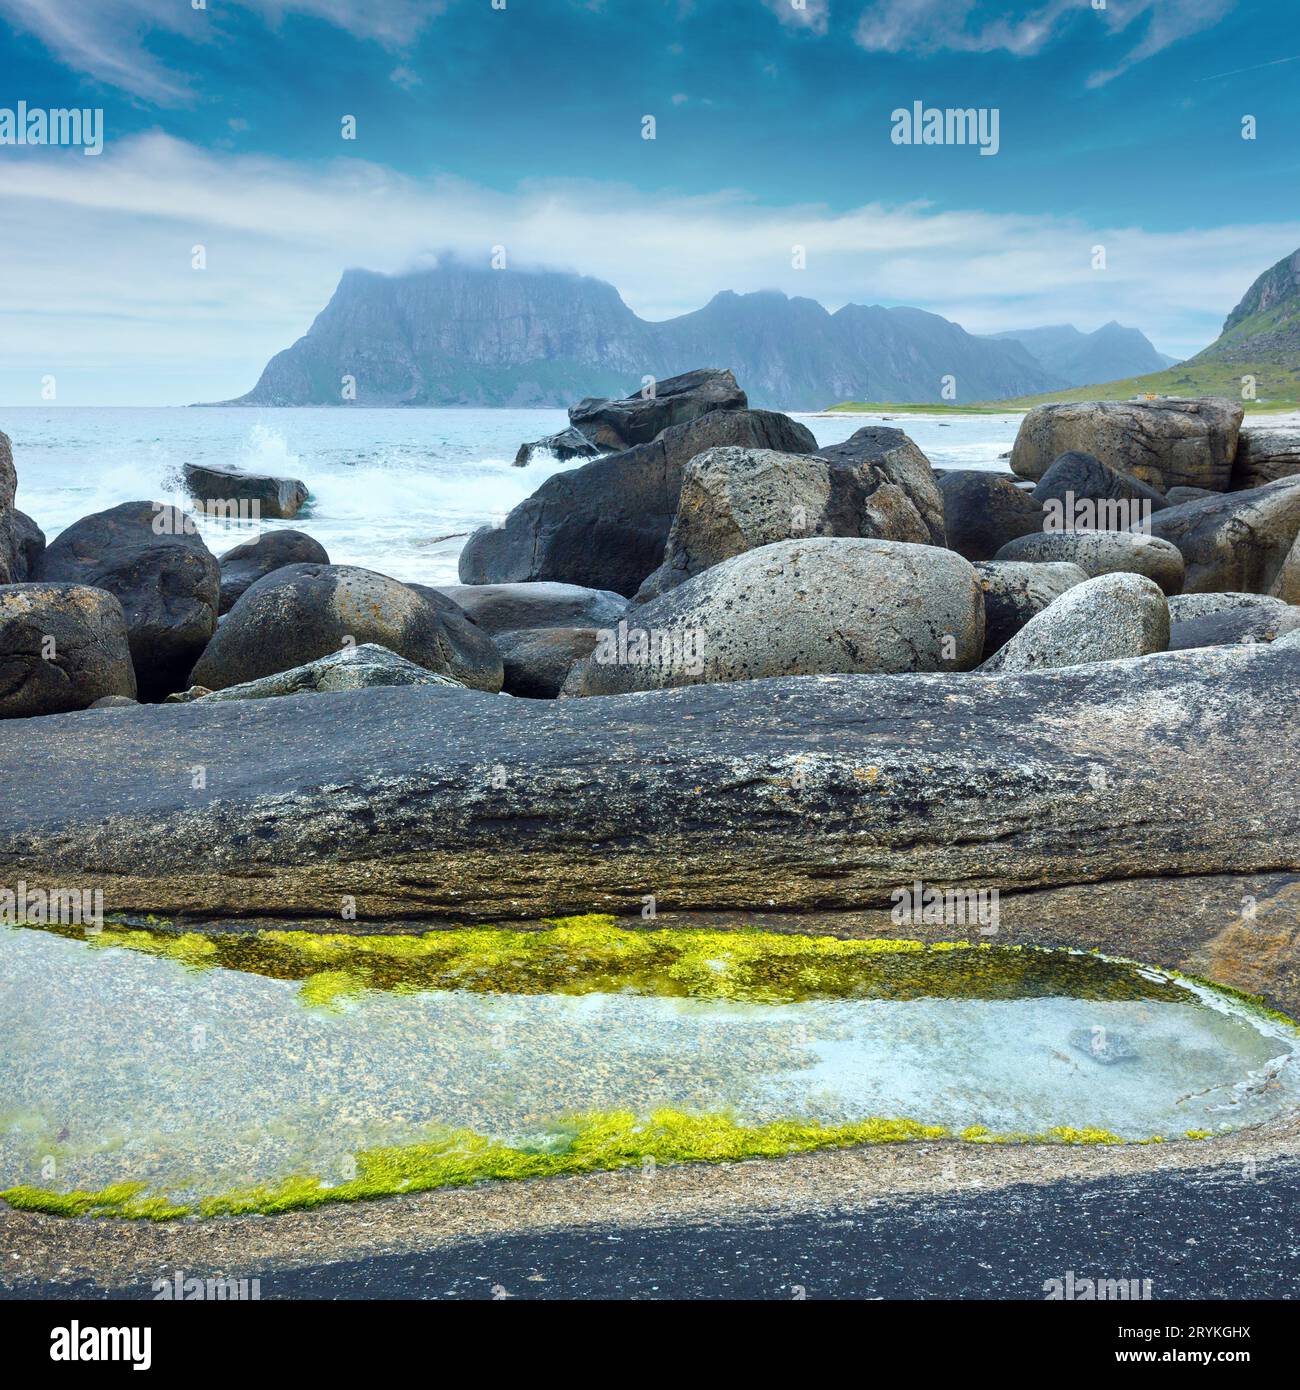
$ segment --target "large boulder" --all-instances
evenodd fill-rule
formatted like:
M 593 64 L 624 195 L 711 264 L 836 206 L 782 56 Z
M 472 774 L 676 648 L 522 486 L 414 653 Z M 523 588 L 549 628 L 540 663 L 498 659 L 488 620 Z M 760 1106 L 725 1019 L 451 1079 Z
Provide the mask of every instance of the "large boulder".
M 819 448 L 816 453 L 831 464 L 833 489 L 831 515 L 832 523 L 838 515 L 855 516 L 866 508 L 873 516 L 872 525 L 878 530 L 908 531 L 908 535 L 879 536 L 875 538 L 907 540 L 943 546 L 947 544 L 943 497 L 928 458 L 904 431 L 882 426 L 862 427 L 840 444 Z M 860 534 L 871 539 L 866 528 Z
M 290 529 L 280 529 L 264 533 L 256 539 L 238 545 L 220 555 L 220 595 L 219 612 L 225 614 L 251 585 L 272 571 L 292 564 L 305 563 L 329 564 L 329 557 L 323 546 L 303 532 Z
M 1133 573 L 1106 573 L 1075 586 L 1030 620 L 1011 640 L 980 667 L 981 671 L 1022 672 L 1138 657 L 1166 650 L 1169 644 L 1170 620 L 1166 598 L 1154 581 Z
M 462 682 L 434 673 L 376 644 L 365 643 L 336 651 L 316 661 L 256 680 L 199 694 L 190 702 L 263 699 L 310 693 L 332 693 L 404 685 L 440 685 L 466 689 Z
M 474 688 L 499 692 L 503 675 L 500 655 L 489 637 L 472 624 L 456 605 L 431 589 L 416 590 L 384 575 L 353 566 L 299 564 L 277 569 L 252 585 L 234 605 L 192 671 L 191 682 L 215 691 L 303 666 L 346 648 L 373 642 L 420 666 Z
M 984 561 L 974 564 L 984 595 L 986 628 L 983 652 L 986 658 L 1001 648 L 1031 619 L 1068 590 L 1088 579 L 1089 575 L 1075 564 L 1062 562 Z
M 574 667 L 564 685 L 563 695 L 596 695 L 713 682 L 744 681 L 779 675 L 969 669 L 980 659 L 984 638 L 983 597 L 975 570 L 953 552 L 935 547 L 855 538 L 814 538 L 773 543 L 721 562 L 637 610 L 613 632 L 603 632 L 593 655 Z
M 242 519 L 293 519 L 308 499 L 309 489 L 301 480 L 265 474 L 249 473 L 229 465 L 203 465 L 186 462 L 181 469 L 187 490 L 207 514 Z
M 1044 523 L 1043 505 L 1016 485 L 1009 476 L 982 470 L 951 470 L 937 480 L 942 497 L 947 545 L 970 561 L 988 560 L 995 557 L 1003 546 L 1015 538 L 1041 531 Z
M 1170 504 L 1159 491 L 1081 451 L 1072 451 L 1062 455 L 1053 462 L 1034 488 L 1032 494 L 1051 513 L 1054 506 L 1065 514 L 1064 526 L 1070 529 L 1126 530 L 1146 515 Z
M 1075 564 L 1090 576 L 1123 572 L 1145 575 L 1155 581 L 1166 594 L 1178 593 L 1184 586 L 1184 568 L 1182 555 L 1173 543 L 1137 532 L 1119 531 L 1046 531 L 1016 539 L 1003 546 L 994 557 L 999 561 L 1064 562 Z
M 1276 598 L 1251 594 L 1182 594 L 1169 600 L 1171 623 L 1169 650 L 1179 650 L 1222 645 L 1268 643 L 1300 627 L 1300 609 Z
M 519 697 L 553 699 L 558 696 L 572 667 L 593 652 L 600 639 L 600 630 L 588 627 L 550 627 L 499 633 L 494 638 L 502 654 L 504 669 L 503 691 Z
M 13 461 L 11 443 L 7 435 L 0 431 L 0 585 L 14 583 L 18 578 L 17 541 L 14 528 L 14 501 L 17 483 L 16 472 Z
M 515 467 L 527 466 L 535 457 L 543 456 L 562 461 L 578 458 L 594 458 L 607 451 L 592 441 L 571 425 L 564 430 L 538 440 L 522 444 L 518 450 L 514 462 Z
M 135 697 L 136 687 L 124 612 L 119 601 L 105 590 L 72 584 L 31 583 L 0 587 L 0 718 L 18 718 L 82 709 L 107 696 Z
M 1269 587 L 1269 594 L 1291 604 L 1300 605 L 1300 532 L 1297 537 L 1276 575 Z
M 630 596 L 663 559 L 665 545 L 677 509 L 684 468 L 693 457 L 711 447 L 727 445 L 801 453 L 814 453 L 817 444 L 809 429 L 781 414 L 767 411 L 716 410 L 665 430 L 655 439 L 551 477 L 534 494 L 514 508 L 501 526 L 480 528 L 468 539 L 459 559 L 459 578 L 468 585 L 544 580 L 612 590 Z
M 34 578 L 39 569 L 46 545 L 45 535 L 37 523 L 22 511 L 13 510 L 13 521 L 14 555 L 13 582 L 23 582 Z
M 614 400 L 588 398 L 569 410 L 571 425 L 581 435 L 600 447 L 620 450 L 651 441 L 667 428 L 688 422 L 713 411 L 746 410 L 748 399 L 730 370 L 698 369 L 655 382 L 653 386 L 625 398 Z
M 1300 473 L 1300 432 L 1288 430 L 1271 430 L 1252 427 L 1241 430 L 1232 470 L 1230 486 L 1235 490 L 1251 489 L 1288 477 L 1293 477 Z
M 1022 478 L 1039 480 L 1062 454 L 1079 450 L 1164 492 L 1171 486 L 1184 485 L 1223 490 L 1228 486 L 1244 411 L 1240 403 L 1228 399 L 1170 400 L 1038 405 L 1025 414 L 1012 450 L 1011 469 Z
M 119 599 L 126 616 L 131 652 L 141 699 L 153 701 L 185 686 L 189 671 L 217 627 L 220 573 L 218 563 L 198 534 L 189 515 L 161 503 L 139 501 L 126 503 L 77 521 L 48 545 L 40 559 L 38 577 L 48 582 L 82 584 L 107 590 Z
M 1186 572 L 1184 587 L 1188 592 L 1222 591 L 1268 593 L 1282 571 L 1300 529 L 1300 478 L 1285 478 L 1271 484 L 1170 507 L 1154 515 L 1150 523 L 1151 534 L 1175 544 L 1184 557 Z
M 471 585 L 438 585 L 437 591 L 455 604 L 484 631 L 495 635 L 502 632 L 556 627 L 590 627 L 613 626 L 626 611 L 629 602 L 622 594 L 557 582 L 526 582 L 518 583 Z

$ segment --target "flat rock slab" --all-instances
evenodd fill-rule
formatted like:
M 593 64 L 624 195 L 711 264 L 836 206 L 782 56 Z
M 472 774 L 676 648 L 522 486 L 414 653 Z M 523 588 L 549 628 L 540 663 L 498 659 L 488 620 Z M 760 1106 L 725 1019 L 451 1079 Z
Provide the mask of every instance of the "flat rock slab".
M 358 918 L 512 919 L 591 911 L 638 912 L 649 894 L 661 909 L 804 910 L 882 906 L 899 883 L 1010 888 L 1300 867 L 1300 802 L 1294 791 L 1300 732 L 1294 713 L 1300 649 L 1236 646 L 1020 675 L 821 676 L 729 684 L 550 703 L 439 688 L 405 687 L 249 702 L 217 702 L 10 721 L 0 729 L 0 883 L 103 886 L 106 910 L 209 917 L 337 917 L 353 896 Z

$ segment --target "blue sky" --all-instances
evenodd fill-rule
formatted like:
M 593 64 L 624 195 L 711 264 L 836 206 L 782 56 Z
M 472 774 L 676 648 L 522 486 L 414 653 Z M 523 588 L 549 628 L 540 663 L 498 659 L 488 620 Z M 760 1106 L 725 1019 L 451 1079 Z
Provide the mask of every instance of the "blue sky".
M 1300 5 L 1274 0 L 622 0 L 428 0 L 204 0 L 0 0 L 1 105 L 103 107 L 105 153 L 0 146 L 0 204 L 6 224 L 0 400 L 37 401 L 43 375 L 58 375 L 62 401 L 146 403 L 232 396 L 251 385 L 266 357 L 305 331 L 347 264 L 399 271 L 450 248 L 473 259 L 505 244 L 516 264 L 552 264 L 611 279 L 636 311 L 655 318 L 695 308 L 717 290 L 775 287 L 821 300 L 921 304 L 980 332 L 1069 320 L 1088 330 L 1113 317 L 1140 327 L 1165 351 L 1186 355 L 1206 343 L 1255 274 L 1300 245 Z M 1001 147 L 993 158 L 970 148 L 892 144 L 890 112 L 913 104 L 998 109 Z M 342 116 L 356 117 L 356 140 L 341 139 Z M 1107 246 L 1106 271 L 1091 266 L 1095 244 Z M 656 140 L 641 139 L 643 116 L 656 117 Z M 1246 115 L 1256 118 L 1258 139 L 1240 138 Z M 793 268 L 792 245 L 807 247 L 807 267 Z M 192 246 L 205 247 L 206 270 L 193 269 Z

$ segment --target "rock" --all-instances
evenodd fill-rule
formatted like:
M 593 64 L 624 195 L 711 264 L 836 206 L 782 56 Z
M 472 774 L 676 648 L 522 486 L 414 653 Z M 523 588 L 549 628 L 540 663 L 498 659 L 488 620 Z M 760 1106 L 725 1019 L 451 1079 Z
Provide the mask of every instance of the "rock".
M 1041 531 L 1045 519 L 1042 504 L 1016 486 L 1007 476 L 978 470 L 952 470 L 939 480 L 948 546 L 971 561 L 992 559 L 1010 540 Z
M 328 693 L 407 685 L 437 685 L 466 689 L 462 682 L 434 673 L 376 644 L 364 643 L 354 647 L 336 651 L 316 661 L 257 680 L 216 690 L 200 691 L 195 700 L 210 701 L 262 699 L 303 694 Z
M 1026 412 L 1012 450 L 1011 467 L 1020 477 L 1040 479 L 1061 454 L 1078 450 L 1165 493 L 1171 486 L 1194 486 L 1222 490 L 1228 487 L 1244 411 L 1240 403 L 1229 399 L 1092 402 L 1042 405 Z
M 86 708 L 91 709 L 110 709 L 139 707 L 139 701 L 126 696 L 108 695 L 94 701 Z
M 1300 871 L 1299 724 L 1300 648 L 1272 647 L 1229 647 L 1017 675 L 828 676 L 705 686 L 592 700 L 518 701 L 440 687 L 379 688 L 310 701 L 200 702 L 190 707 L 146 706 L 118 719 L 59 714 L 21 726 L 22 756 L 0 760 L 0 882 L 40 887 L 102 882 L 106 910 L 213 921 L 305 920 L 337 931 L 340 895 L 353 893 L 362 922 L 521 920 L 603 910 L 640 919 L 645 894 L 654 894 L 662 923 L 674 912 L 788 913 L 784 924 L 814 931 L 820 914 L 841 910 L 847 923 L 875 908 L 888 933 L 892 891 L 913 881 L 1001 892 L 1004 941 L 1100 949 L 1259 989 L 1290 979 L 1289 998 L 1298 1000 L 1295 875 Z M 1242 919 L 1243 882 L 1265 872 L 1291 881 L 1271 915 Z M 192 765 L 207 767 L 207 790 L 192 788 Z M 1176 896 L 1197 876 L 1198 903 Z
M 1186 569 L 1185 590 L 1189 592 L 1222 591 L 1268 593 L 1280 575 L 1300 528 L 1300 477 L 1175 506 L 1158 513 L 1150 521 L 1153 536 L 1171 541 L 1183 554 Z
M 191 497 L 202 504 L 206 514 L 243 519 L 293 519 L 309 498 L 308 486 L 300 480 L 246 472 L 229 465 L 204 465 L 185 463 L 182 469 L 184 481 Z
M 1154 580 L 1166 594 L 1178 593 L 1184 585 L 1184 569 L 1181 552 L 1170 542 L 1136 532 L 1118 531 L 1050 531 L 1019 538 L 1003 546 L 994 558 L 1000 561 L 1057 562 L 1073 563 L 1090 576 L 1124 572 L 1144 575 Z
M 1300 605 L 1300 535 L 1299 533 L 1286 558 L 1269 588 L 1270 595 L 1277 597 L 1290 604 Z
M 1161 493 L 1137 479 L 1108 466 L 1090 454 L 1074 451 L 1062 455 L 1053 462 L 1033 489 L 1032 496 L 1052 512 L 1052 502 L 1065 511 L 1066 522 L 1057 529 L 1127 530 L 1153 511 L 1169 505 Z M 1081 519 L 1069 519 L 1078 512 Z
M 0 585 L 12 584 L 19 579 L 18 543 L 14 525 L 14 500 L 16 492 L 17 480 L 9 437 L 0 431 Z
M 1152 580 L 1134 573 L 1104 573 L 1072 588 L 1029 621 L 1010 641 L 980 667 L 980 671 L 1021 672 L 1132 658 L 1164 651 L 1169 645 L 1170 621 L 1166 597 Z
M 532 496 L 514 508 L 501 526 L 480 528 L 468 540 L 459 558 L 460 581 L 472 585 L 521 581 L 559 581 L 631 595 L 660 562 L 677 508 L 685 465 L 696 455 L 713 446 L 731 445 L 812 454 L 817 445 L 810 431 L 783 415 L 766 411 L 716 410 L 688 422 L 670 427 L 654 440 L 550 477 Z
M 943 545 L 942 499 L 924 455 L 900 430 L 865 428 L 841 445 L 810 455 L 731 447 L 709 449 L 688 462 L 663 564 L 640 586 L 635 601 L 646 602 L 723 560 L 775 541 L 820 536 L 865 538 Z
M 1172 487 L 1165 495 L 1165 500 L 1168 505 L 1180 505 L 1185 502 L 1204 498 L 1222 496 L 1220 492 L 1211 489 L 1190 487 Z
M 0 587 L 0 718 L 19 718 L 83 709 L 105 696 L 135 696 L 136 682 L 129 649 L 125 616 L 118 599 L 101 589 L 72 584 L 27 583 Z
M 986 659 L 999 649 L 1032 618 L 1065 592 L 1088 579 L 1088 574 L 1073 563 L 1037 563 L 1013 561 L 983 561 L 974 564 L 984 593 L 986 628 L 983 654 Z
M 372 571 L 353 566 L 298 564 L 276 569 L 251 586 L 236 603 L 193 669 L 191 681 L 217 691 L 308 665 L 352 645 L 377 644 L 423 668 L 473 688 L 499 692 L 503 675 L 500 655 L 490 638 L 469 621 L 456 605 L 432 589 L 419 590 Z
M 91 585 L 116 595 L 124 609 L 140 699 L 154 701 L 185 685 L 189 671 L 215 631 L 219 596 L 219 566 L 186 514 L 165 504 L 137 500 L 78 520 L 48 545 L 40 559 L 38 577 L 45 581 Z
M 1300 651 L 1300 632 L 1293 630 L 1275 639 L 1272 648 L 1280 650 L 1295 650 Z
M 1194 594 L 1179 596 L 1169 601 L 1171 620 L 1170 650 L 1249 643 L 1268 643 L 1300 626 L 1300 610 L 1276 598 L 1246 594 Z
M 652 394 L 639 393 L 619 400 L 588 399 L 569 409 L 570 424 L 579 434 L 600 447 L 621 450 L 652 441 L 666 428 L 686 423 L 712 411 L 743 411 L 749 405 L 731 370 L 699 369 L 656 382 Z
M 598 643 L 600 633 L 596 628 L 572 627 L 537 628 L 496 634 L 495 639 L 503 657 L 504 671 L 503 690 L 509 694 L 522 697 L 553 699 L 558 696 L 566 678 L 575 663 L 590 655 Z
M 528 465 L 537 455 L 543 455 L 562 461 L 574 458 L 594 458 L 606 451 L 589 439 L 577 429 L 571 426 L 564 430 L 542 439 L 521 445 L 514 460 L 514 466 L 521 467 Z
M 220 593 L 219 614 L 225 614 L 252 584 L 278 568 L 300 563 L 329 564 L 329 557 L 323 546 L 303 532 L 289 529 L 280 529 L 264 533 L 256 539 L 236 546 L 220 556 Z
M 1241 429 L 1229 486 L 1235 490 L 1252 489 L 1286 477 L 1292 477 L 1300 473 L 1300 432 L 1254 428 Z
M 747 681 L 778 675 L 968 669 L 980 659 L 984 637 L 983 600 L 973 567 L 952 552 L 935 547 L 865 539 L 815 538 L 773 543 L 721 562 L 639 609 L 569 673 L 562 695 L 595 695 L 712 682 Z
M 437 586 L 437 592 L 453 602 L 479 627 L 491 634 L 527 629 L 558 627 L 597 627 L 614 625 L 627 609 L 628 601 L 622 594 L 564 583 L 546 582 Z
M 43 532 L 34 520 L 21 511 L 13 510 L 14 552 L 13 582 L 17 583 L 29 581 L 37 574 L 46 544 L 46 539 Z

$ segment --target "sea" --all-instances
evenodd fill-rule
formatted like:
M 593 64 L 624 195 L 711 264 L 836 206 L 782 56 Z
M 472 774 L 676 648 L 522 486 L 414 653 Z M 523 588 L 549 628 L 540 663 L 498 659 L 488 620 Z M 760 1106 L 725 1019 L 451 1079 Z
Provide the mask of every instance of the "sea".
M 292 476 L 305 482 L 311 493 L 307 507 L 293 521 L 238 522 L 221 518 L 198 518 L 198 530 L 216 555 L 276 527 L 293 527 L 318 539 L 334 563 L 360 565 L 406 582 L 455 583 L 458 557 L 467 535 L 483 524 L 497 524 L 550 475 L 578 465 L 542 458 L 521 469 L 512 465 L 519 444 L 554 433 L 568 424 L 564 410 L 451 408 L 445 409 L 12 407 L 0 412 L 0 426 L 12 440 L 18 476 L 17 507 L 35 519 L 50 540 L 81 517 L 132 500 L 164 501 L 188 507 L 180 471 L 184 462 L 231 464 L 244 470 Z M 1004 469 L 1021 415 L 796 415 L 823 446 L 841 442 L 863 425 L 884 423 L 905 430 L 936 467 Z

